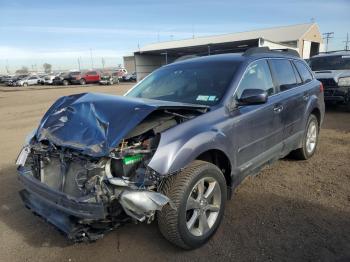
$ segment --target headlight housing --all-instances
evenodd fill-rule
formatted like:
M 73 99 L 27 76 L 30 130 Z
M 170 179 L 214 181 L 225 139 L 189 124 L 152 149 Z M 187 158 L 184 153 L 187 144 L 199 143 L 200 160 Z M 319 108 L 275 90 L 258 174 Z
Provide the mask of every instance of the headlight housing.
M 350 88 L 350 77 L 343 77 L 339 78 L 338 82 L 338 86 L 344 87 L 342 86 L 349 86 Z

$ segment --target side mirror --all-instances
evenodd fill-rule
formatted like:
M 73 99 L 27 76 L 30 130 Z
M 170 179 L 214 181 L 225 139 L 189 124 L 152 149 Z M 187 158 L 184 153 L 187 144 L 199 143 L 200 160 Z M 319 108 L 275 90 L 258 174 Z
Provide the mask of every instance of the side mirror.
M 266 91 L 261 89 L 247 89 L 245 90 L 244 90 L 240 98 L 237 101 L 239 106 L 240 105 L 250 105 L 261 104 L 266 103 L 268 99 L 268 95 Z

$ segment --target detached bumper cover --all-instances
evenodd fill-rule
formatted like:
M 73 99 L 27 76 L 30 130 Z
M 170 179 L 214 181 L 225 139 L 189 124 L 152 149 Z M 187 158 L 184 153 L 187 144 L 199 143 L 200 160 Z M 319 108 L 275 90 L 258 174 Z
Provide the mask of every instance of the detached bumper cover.
M 19 179 L 25 188 L 20 194 L 27 207 L 46 218 L 46 215 L 41 210 L 52 210 L 59 211 L 69 216 L 73 216 L 82 219 L 87 219 L 98 220 L 106 218 L 106 212 L 105 208 L 102 203 L 92 203 L 80 202 L 75 198 L 71 198 L 67 197 L 64 193 L 59 192 L 52 189 L 47 186 L 28 174 L 29 171 L 22 167 L 18 169 L 19 173 Z

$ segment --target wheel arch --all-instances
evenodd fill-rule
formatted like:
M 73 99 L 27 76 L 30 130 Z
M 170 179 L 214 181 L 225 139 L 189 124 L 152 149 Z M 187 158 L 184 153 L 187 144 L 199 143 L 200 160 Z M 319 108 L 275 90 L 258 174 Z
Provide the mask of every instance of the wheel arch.
M 317 119 L 318 123 L 318 127 L 320 128 L 321 122 L 321 110 L 320 112 L 319 108 L 315 107 L 315 109 L 314 107 L 310 113 L 311 114 L 315 115 Z
M 228 157 L 223 151 L 216 149 L 211 149 L 202 153 L 196 157 L 196 160 L 200 160 L 205 161 L 211 163 L 215 165 L 220 169 L 224 176 L 226 181 L 227 186 L 230 187 L 232 186 L 232 182 L 231 171 L 232 170 L 231 163 Z

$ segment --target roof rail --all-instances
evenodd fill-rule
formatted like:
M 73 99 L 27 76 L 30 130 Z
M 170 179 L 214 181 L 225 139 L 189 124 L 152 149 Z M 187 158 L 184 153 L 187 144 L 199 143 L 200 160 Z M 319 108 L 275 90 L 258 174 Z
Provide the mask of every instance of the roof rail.
M 347 50 L 344 49 L 340 50 L 336 50 L 330 51 L 320 52 L 317 54 L 330 54 L 340 52 L 350 52 L 350 50 Z
M 271 49 L 268 47 L 252 47 L 254 48 L 250 48 L 244 52 L 243 56 L 249 56 L 254 54 L 265 53 L 270 53 L 279 54 L 283 53 L 284 54 L 293 56 L 300 57 L 299 53 L 295 50 L 286 48 L 284 49 Z

